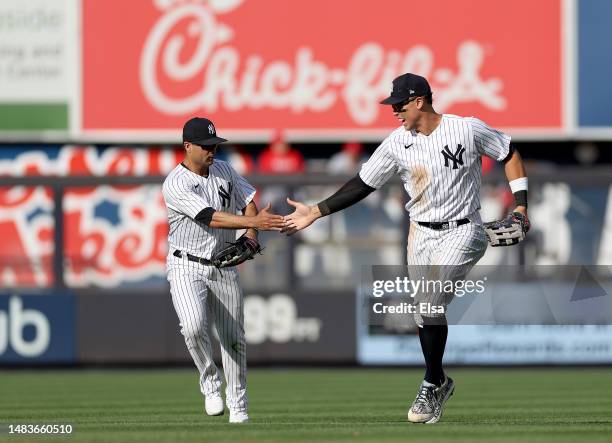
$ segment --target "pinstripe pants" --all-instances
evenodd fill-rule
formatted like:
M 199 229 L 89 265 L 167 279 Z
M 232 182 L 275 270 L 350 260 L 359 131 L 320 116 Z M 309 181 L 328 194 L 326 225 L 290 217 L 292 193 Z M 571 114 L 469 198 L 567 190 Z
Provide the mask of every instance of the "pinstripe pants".
M 169 255 L 167 263 L 167 270 L 173 304 L 179 320 L 179 324 L 189 352 L 200 374 L 200 391 L 206 396 L 220 391 L 221 383 L 219 372 L 212 358 L 211 343 L 208 332 L 209 315 L 213 322 L 220 341 L 222 360 L 226 384 L 226 404 L 229 409 L 235 411 L 246 411 L 248 404 L 246 389 L 246 346 L 244 328 L 243 295 L 239 282 L 238 273 L 235 268 L 225 268 L 221 271 L 211 266 L 206 266 Z
M 475 264 L 481 259 L 485 252 L 488 244 L 479 213 L 477 212 L 468 217 L 470 223 L 443 230 L 436 230 L 419 225 L 417 222 L 411 221 L 407 245 L 407 257 L 408 269 L 411 280 L 439 281 L 443 282 L 463 280 Z M 440 291 L 434 288 L 427 291 L 423 291 L 415 296 L 415 302 L 418 307 L 420 303 L 446 307 L 453 299 L 455 293 Z M 434 319 L 433 324 L 446 323 L 445 314 L 435 313 L 421 313 L 417 311 L 415 318 L 416 324 L 422 326 L 428 319 Z

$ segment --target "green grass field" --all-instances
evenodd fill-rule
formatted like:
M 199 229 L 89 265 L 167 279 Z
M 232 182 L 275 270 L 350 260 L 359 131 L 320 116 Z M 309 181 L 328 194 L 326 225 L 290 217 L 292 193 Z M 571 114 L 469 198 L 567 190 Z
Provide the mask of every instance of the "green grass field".
M 223 417 L 208 417 L 204 413 L 195 370 L 107 371 L 0 371 L 0 422 L 5 424 L 65 422 L 74 425 L 75 434 L 64 438 L 9 436 L 5 425 L 0 440 L 6 441 L 135 442 L 263 442 L 326 441 L 417 442 L 450 441 L 455 443 L 480 441 L 487 442 L 575 442 L 610 441 L 612 437 L 612 369 L 456 369 L 449 372 L 457 381 L 456 393 L 448 403 L 441 422 L 434 425 L 417 425 L 406 422 L 406 413 L 422 376 L 422 371 L 399 369 L 359 369 L 291 370 L 258 369 L 249 371 L 250 423 L 245 425 L 229 425 L 227 412 Z

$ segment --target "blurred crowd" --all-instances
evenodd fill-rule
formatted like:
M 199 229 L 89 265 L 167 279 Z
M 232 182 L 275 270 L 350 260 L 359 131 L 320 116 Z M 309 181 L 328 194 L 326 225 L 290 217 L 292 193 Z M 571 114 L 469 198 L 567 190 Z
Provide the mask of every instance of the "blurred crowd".
M 272 139 L 268 146 L 257 154 L 252 154 L 251 150 L 230 144 L 224 144 L 218 152 L 218 157 L 224 160 L 229 161 L 237 172 L 243 175 L 256 174 L 299 174 L 309 172 L 324 172 L 341 175 L 354 174 L 358 172 L 363 162 L 368 159 L 363 144 L 357 141 L 349 141 L 343 144 L 340 151 L 330 156 L 325 162 L 325 166 L 321 168 L 321 160 L 310 161 L 305 158 L 301 151 L 291 146 L 280 131 Z
M 340 150 L 323 157 L 305 158 L 303 152 L 292 146 L 286 139 L 281 132 L 277 132 L 268 145 L 262 150 L 258 152 L 254 149 L 241 147 L 230 143 L 224 144 L 218 152 L 217 156 L 223 160 L 229 161 L 237 172 L 243 175 L 257 174 L 272 175 L 288 175 L 314 172 L 341 175 L 352 175 L 357 173 L 370 154 L 361 142 L 354 140 L 350 140 L 342 144 Z M 487 157 L 483 157 L 482 167 L 484 176 L 496 167 L 496 162 Z

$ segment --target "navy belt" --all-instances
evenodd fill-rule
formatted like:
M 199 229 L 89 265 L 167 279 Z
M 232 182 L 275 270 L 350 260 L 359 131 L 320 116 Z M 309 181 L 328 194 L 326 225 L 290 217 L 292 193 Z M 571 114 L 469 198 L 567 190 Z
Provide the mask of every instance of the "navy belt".
M 189 261 L 191 261 L 199 263 L 205 265 L 211 265 L 212 263 L 207 259 L 194 256 L 188 253 L 187 252 L 186 256 Z M 179 250 L 175 250 L 173 254 L 173 256 L 177 257 L 178 258 L 182 258 L 182 252 Z
M 462 225 L 466 224 L 470 222 L 470 220 L 466 218 L 460 220 L 447 222 L 416 222 L 420 225 L 434 230 L 443 230 Z

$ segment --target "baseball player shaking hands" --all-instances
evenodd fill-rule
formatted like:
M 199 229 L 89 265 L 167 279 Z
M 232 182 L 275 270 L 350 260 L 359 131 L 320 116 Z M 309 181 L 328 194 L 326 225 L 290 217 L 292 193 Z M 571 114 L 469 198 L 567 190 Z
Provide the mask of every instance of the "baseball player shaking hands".
M 393 115 L 402 123 L 380 145 L 355 177 L 342 186 L 334 195 L 312 207 L 288 199 L 288 203 L 295 207 L 295 212 L 285 217 L 284 232 L 290 235 L 309 226 L 316 220 L 354 204 L 382 186 L 395 174 L 399 175 L 409 196 L 406 207 L 411 219 L 407 244 L 407 261 L 411 278 L 418 279 L 423 271 L 429 279 L 434 271 L 435 278 L 444 281 L 462 279 L 484 254 L 488 241 L 494 246 L 507 246 L 521 241 L 529 228 L 527 216 L 527 180 L 522 160 L 518 152 L 511 147 L 509 136 L 488 126 L 477 118 L 436 113 L 432 105 L 432 91 L 426 78 L 408 73 L 395 78 L 391 95 L 380 103 L 392 106 Z M 443 372 L 442 362 L 448 331 L 445 314 L 432 310 L 431 314 L 416 313 L 414 318 L 419 328 L 419 338 L 426 365 L 425 377 L 408 412 L 408 420 L 417 423 L 435 423 L 441 418 L 444 405 L 454 391 L 454 381 Z M 516 200 L 516 208 L 506 219 L 483 225 L 480 216 L 481 158 L 482 154 L 504 163 L 505 171 Z M 419 301 L 446 307 L 455 294 L 426 292 Z
M 200 373 L 200 390 L 204 396 L 206 414 L 221 415 L 225 410 L 220 390 L 222 382 L 217 368 L 213 362 L 208 327 L 209 316 L 212 316 L 220 341 L 223 366 L 226 384 L 226 398 L 230 423 L 248 422 L 246 384 L 246 349 L 243 313 L 243 295 L 235 265 L 255 255 L 260 249 L 257 239 L 257 230 L 280 231 L 284 224 L 283 217 L 269 213 L 270 204 L 259 212 L 253 200 L 256 190 L 227 163 L 214 158 L 219 145 L 227 140 L 217 136 L 215 127 L 209 119 L 194 118 L 186 122 L 183 129 L 184 161 L 173 169 L 163 183 L 163 194 L 168 212 L 169 226 L 167 272 L 173 303 L 187 347 Z M 245 235 L 236 241 L 237 229 L 246 229 Z M 228 250 L 227 243 L 234 243 Z

